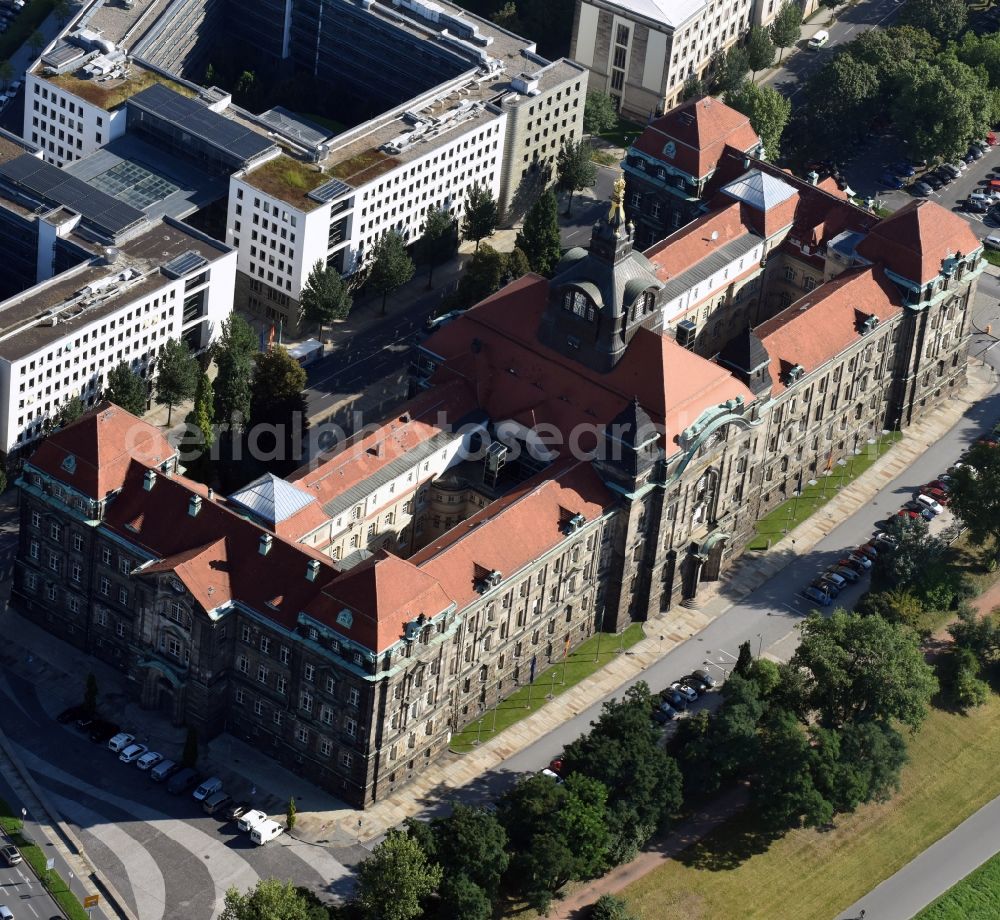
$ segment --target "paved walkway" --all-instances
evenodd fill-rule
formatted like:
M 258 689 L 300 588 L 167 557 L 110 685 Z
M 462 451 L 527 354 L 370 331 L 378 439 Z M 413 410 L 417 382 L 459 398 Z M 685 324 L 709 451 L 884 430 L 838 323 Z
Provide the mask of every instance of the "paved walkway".
M 866 920 L 909 920 L 917 913 L 1000 851 L 1000 796 L 986 805 L 853 905 L 838 915 L 837 920 L 856 920 L 864 909 Z M 1000 904 L 994 906 L 994 916 L 1000 915 Z M 967 920 L 979 920 L 970 916 Z

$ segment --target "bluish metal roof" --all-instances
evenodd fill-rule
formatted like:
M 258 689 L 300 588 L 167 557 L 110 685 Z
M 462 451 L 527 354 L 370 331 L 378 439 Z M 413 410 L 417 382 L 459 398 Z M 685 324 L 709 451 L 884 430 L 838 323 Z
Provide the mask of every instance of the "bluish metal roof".
M 233 504 L 241 506 L 258 518 L 271 524 L 277 524 L 291 517 L 312 502 L 313 498 L 300 489 L 272 474 L 268 473 L 229 496 L 228 501 Z

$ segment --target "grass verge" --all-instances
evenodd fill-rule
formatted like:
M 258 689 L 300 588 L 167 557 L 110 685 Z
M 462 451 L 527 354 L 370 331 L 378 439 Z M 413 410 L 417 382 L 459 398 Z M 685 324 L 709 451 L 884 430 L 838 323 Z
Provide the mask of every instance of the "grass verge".
M 963 716 L 933 709 L 921 731 L 909 741 L 910 761 L 903 771 L 901 792 L 887 803 L 863 807 L 856 813 L 839 819 L 832 831 L 795 830 L 765 849 L 754 846 L 752 815 L 745 813 L 674 860 L 664 864 L 624 890 L 630 906 L 644 920 L 674 916 L 692 920 L 716 920 L 722 916 L 756 920 L 827 920 L 876 886 L 996 796 L 995 765 L 1000 754 L 1000 697 L 992 695 L 986 705 Z
M 70 920 L 90 920 L 90 916 L 62 878 L 57 872 L 46 868 L 47 856 L 41 848 L 23 834 L 22 821 L 14 816 L 14 811 L 4 799 L 0 798 L 0 826 L 20 852 L 24 860 L 30 864 L 34 873 Z
M 988 250 L 984 250 L 983 255 L 987 262 L 995 266 L 1000 266 L 1000 252 L 986 249 Z
M 992 920 L 996 917 L 1000 903 L 1000 853 L 968 876 L 916 916 L 913 920 Z
M 619 116 L 617 124 L 611 129 L 595 135 L 617 147 L 626 148 L 643 132 L 645 126 L 635 122 L 630 121 Z
M 801 495 L 787 499 L 759 521 L 756 528 L 757 536 L 748 543 L 748 550 L 767 550 L 787 533 L 807 519 L 835 495 L 841 487 L 848 484 L 864 472 L 895 443 L 901 438 L 900 432 L 892 432 L 882 437 L 873 445 L 863 444 L 864 450 L 860 455 L 850 455 L 842 467 L 834 464 L 828 476 L 818 475 L 815 486 L 804 482 Z
M 522 687 L 471 723 L 451 737 L 450 749 L 457 753 L 467 753 L 543 706 L 551 699 L 567 691 L 642 639 L 644 635 L 641 623 L 633 623 L 620 636 L 598 635 L 582 643 L 565 660 L 537 673 L 533 684 Z

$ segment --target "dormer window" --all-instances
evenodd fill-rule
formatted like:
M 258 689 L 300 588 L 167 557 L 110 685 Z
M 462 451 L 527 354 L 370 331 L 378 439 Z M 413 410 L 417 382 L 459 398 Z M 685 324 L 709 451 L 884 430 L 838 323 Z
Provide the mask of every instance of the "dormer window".
M 593 321 L 595 317 L 595 311 L 593 303 L 590 299 L 584 292 L 577 289 L 569 288 L 563 293 L 563 309 L 589 321 Z

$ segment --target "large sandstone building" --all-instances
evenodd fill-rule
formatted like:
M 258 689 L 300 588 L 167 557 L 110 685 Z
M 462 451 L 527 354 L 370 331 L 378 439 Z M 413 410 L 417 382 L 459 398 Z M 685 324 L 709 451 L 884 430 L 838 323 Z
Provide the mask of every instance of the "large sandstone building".
M 705 214 L 643 252 L 637 251 L 620 182 L 607 217 L 595 226 L 589 249 L 569 250 L 552 280 L 527 274 L 434 334 L 421 348 L 415 372 L 416 398 L 375 429 L 363 431 L 285 481 L 268 475 L 230 496 L 219 496 L 183 476 L 173 448 L 158 431 L 109 404 L 48 438 L 25 465 L 21 479 L 21 542 L 12 601 L 28 618 L 127 672 L 138 698 L 209 735 L 229 729 L 360 808 L 388 796 L 446 748 L 452 733 L 596 630 L 614 631 L 697 601 L 702 584 L 717 580 L 746 544 L 757 520 L 802 485 L 888 429 L 903 428 L 957 391 L 964 383 L 969 305 L 984 260 L 967 223 L 932 202 L 913 202 L 883 221 L 852 206 L 839 194 L 794 178 L 728 144 L 721 149 L 707 187 Z

